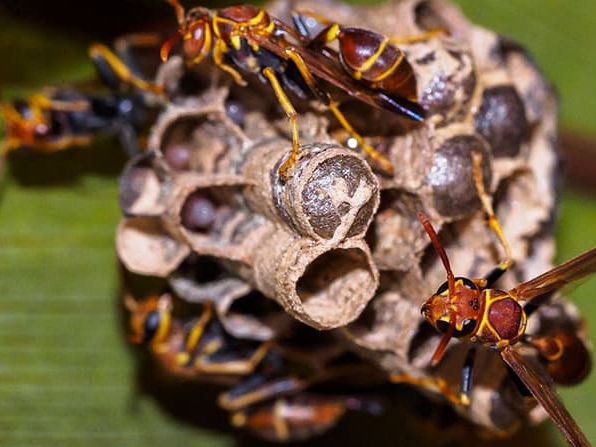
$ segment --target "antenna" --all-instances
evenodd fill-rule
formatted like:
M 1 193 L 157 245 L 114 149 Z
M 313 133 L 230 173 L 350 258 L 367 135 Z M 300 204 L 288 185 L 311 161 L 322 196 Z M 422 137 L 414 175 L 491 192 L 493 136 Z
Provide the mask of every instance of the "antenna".
M 451 269 L 448 257 L 443 246 L 440 241 L 434 229 L 427 216 L 422 212 L 418 212 L 417 216 L 429 237 L 436 252 L 442 261 L 447 274 L 448 287 L 450 296 L 455 294 L 455 278 Z
M 185 20 L 185 12 L 184 7 L 180 4 L 178 0 L 167 0 L 168 3 L 174 8 L 178 23 L 181 28 L 183 27 Z

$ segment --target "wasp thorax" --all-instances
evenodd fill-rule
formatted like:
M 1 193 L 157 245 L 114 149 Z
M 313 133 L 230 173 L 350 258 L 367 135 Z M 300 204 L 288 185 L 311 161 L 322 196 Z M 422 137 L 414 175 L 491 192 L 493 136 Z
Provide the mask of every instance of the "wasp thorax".
M 271 19 L 265 10 L 249 5 L 236 5 L 219 10 L 218 17 L 214 22 L 217 29 L 218 36 L 227 43 L 231 42 L 232 38 L 236 31 L 240 34 L 246 33 L 247 27 L 264 29 L 271 25 Z
M 220 16 L 231 20 L 235 22 L 241 23 L 250 22 L 250 24 L 257 24 L 252 22 L 252 21 L 258 18 L 258 25 L 268 20 L 268 15 L 263 11 L 259 8 L 251 5 L 236 5 L 221 9 L 219 13 Z M 258 17 L 260 13 L 262 16 Z

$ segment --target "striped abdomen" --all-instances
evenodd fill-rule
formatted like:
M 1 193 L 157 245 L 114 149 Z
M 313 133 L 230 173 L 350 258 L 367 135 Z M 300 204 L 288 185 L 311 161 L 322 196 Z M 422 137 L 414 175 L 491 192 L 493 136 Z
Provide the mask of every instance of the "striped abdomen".
M 365 80 L 373 88 L 395 94 L 413 101 L 417 100 L 416 80 L 411 66 L 406 59 L 402 51 L 390 43 L 387 37 L 371 31 L 352 27 L 340 27 L 337 37 L 339 42 L 341 61 L 344 66 L 356 80 Z

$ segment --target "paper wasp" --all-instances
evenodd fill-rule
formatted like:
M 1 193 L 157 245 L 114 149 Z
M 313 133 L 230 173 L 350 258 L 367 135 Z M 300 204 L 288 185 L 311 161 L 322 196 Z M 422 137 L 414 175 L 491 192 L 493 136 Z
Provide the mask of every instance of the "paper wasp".
M 75 146 L 86 146 L 99 134 L 119 134 L 121 142 L 128 154 L 133 155 L 139 152 L 136 136 L 139 129 L 145 125 L 147 114 L 143 100 L 136 95 L 120 95 L 108 94 L 104 95 L 86 94 L 75 88 L 65 87 L 47 89 L 24 100 L 16 100 L 10 103 L 0 105 L 0 110 L 5 123 L 6 138 L 2 150 L 3 154 L 21 147 L 29 147 L 36 151 L 53 152 Z
M 118 135 L 123 146 L 129 155 L 133 155 L 139 151 L 137 139 L 137 132 L 148 124 L 152 106 L 147 102 L 146 93 L 160 94 L 162 90 L 133 72 L 133 63 L 128 53 L 130 45 L 154 45 L 158 41 L 154 35 L 131 35 L 117 41 L 118 55 L 105 46 L 98 44 L 92 45 L 89 51 L 91 57 L 95 64 L 98 75 L 109 91 L 104 93 L 96 92 L 82 86 L 70 86 L 47 88 L 25 99 L 19 99 L 0 105 L 0 113 L 4 119 L 6 136 L 2 144 L 2 154 L 25 146 L 43 152 L 53 152 L 79 145 L 86 146 L 97 136 L 103 134 Z
M 414 93 L 406 97 L 383 90 L 384 83 L 366 85 L 347 73 L 340 65 L 317 50 L 307 48 L 308 40 L 291 27 L 271 16 L 263 9 L 247 5 L 233 6 L 214 11 L 201 7 L 195 7 L 186 13 L 177 0 L 167 0 L 175 9 L 179 26 L 179 32 L 163 44 L 161 51 L 162 59 L 166 61 L 173 46 L 182 38 L 184 59 L 191 65 L 198 64 L 211 54 L 215 65 L 232 76 L 239 85 L 246 85 L 243 73 L 255 75 L 264 82 L 269 83 L 291 124 L 292 132 L 292 153 L 280 168 L 280 177 L 285 178 L 297 159 L 299 152 L 299 135 L 296 112 L 286 93 L 286 89 L 303 98 L 314 97 L 327 107 L 343 127 L 360 145 L 368 156 L 388 172 L 394 170 L 391 162 L 364 141 L 348 121 L 323 83 L 327 83 L 357 99 L 376 108 L 388 110 L 416 121 L 424 120 L 424 110 L 415 102 Z
M 527 317 L 540 305 L 538 299 L 570 283 L 596 272 L 596 247 L 541 275 L 506 291 L 492 288 L 497 280 L 512 264 L 506 261 L 489 273 L 485 278 L 475 279 L 453 276 L 447 255 L 430 222 L 423 213 L 419 213 L 419 218 L 447 272 L 447 281 L 423 304 L 421 311 L 425 319 L 443 335 L 431 361 L 431 367 L 440 361 L 450 339 L 455 337 L 496 350 L 511 369 L 547 412 L 570 444 L 574 446 L 589 446 L 589 442 L 557 396 L 551 382 L 574 383 L 586 376 L 590 366 L 589 354 L 578 336 L 570 332 L 562 330 L 536 337 L 526 334 Z M 475 352 L 473 347 L 466 358 L 462 377 L 461 404 L 467 404 L 472 382 L 473 361 Z M 546 366 L 546 372 L 536 369 L 528 363 L 518 349 L 520 345 L 533 346 Z
M 177 367 L 191 368 L 195 373 L 243 375 L 253 372 L 259 363 L 264 359 L 271 347 L 271 343 L 266 342 L 260 344 L 248 343 L 239 350 L 243 352 L 246 356 L 232 360 L 228 355 L 222 363 L 217 360 L 221 356 L 222 351 L 229 348 L 230 342 L 219 323 L 215 317 L 212 305 L 206 303 L 199 317 L 183 322 L 173 319 L 172 312 L 172 298 L 168 293 L 157 297 L 153 296 L 139 303 L 128 296 L 124 304 L 131 313 L 130 323 L 131 333 L 130 341 L 136 344 L 148 344 L 155 353 L 169 352 L 174 354 L 172 360 Z M 168 346 L 175 340 L 177 347 Z M 172 335 L 180 336 L 184 334 L 180 340 Z
M 381 411 L 380 405 L 373 401 L 361 399 L 353 395 L 333 394 L 317 395 L 307 391 L 311 386 L 355 374 L 364 374 L 358 367 L 340 367 L 318 370 L 270 341 L 261 343 L 235 339 L 227 334 L 215 314 L 212 304 L 204 304 L 199 317 L 181 318 L 174 314 L 172 295 L 166 293 L 159 296 L 151 296 L 141 302 L 127 295 L 123 304 L 130 312 L 131 343 L 148 345 L 152 352 L 162 360 L 172 372 L 188 379 L 197 379 L 224 385 L 231 385 L 230 389 L 220 394 L 218 398 L 218 405 L 231 413 L 231 421 L 234 426 L 244 428 L 264 438 L 277 441 L 285 441 L 302 439 L 329 430 L 349 409 L 377 413 Z

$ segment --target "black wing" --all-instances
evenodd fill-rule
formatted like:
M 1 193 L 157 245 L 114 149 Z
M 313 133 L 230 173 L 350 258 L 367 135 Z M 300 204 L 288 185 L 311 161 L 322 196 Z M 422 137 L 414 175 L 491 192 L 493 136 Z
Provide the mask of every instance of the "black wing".
M 576 447 L 590 447 L 591 445 L 582 431 L 565 407 L 556 393 L 550 377 L 543 370 L 542 374 L 534 368 L 530 367 L 523 357 L 514 346 L 509 346 L 501 351 L 501 355 L 504 360 L 521 380 L 536 399 L 544 408 L 570 445 Z
M 553 291 L 596 272 L 596 247 L 550 270 L 535 278 L 521 284 L 508 292 L 521 301 L 526 301 Z
M 342 67 L 335 63 L 323 54 L 318 53 L 299 44 L 294 45 L 283 38 L 274 38 L 256 33 L 251 33 L 247 38 L 262 47 L 283 59 L 288 60 L 285 50 L 290 49 L 299 55 L 304 61 L 313 76 L 331 84 L 353 97 L 376 108 L 386 110 L 406 117 L 415 121 L 424 121 L 426 112 L 420 104 L 398 96 L 392 96 L 380 91 L 369 88 L 355 80 L 344 71 Z

